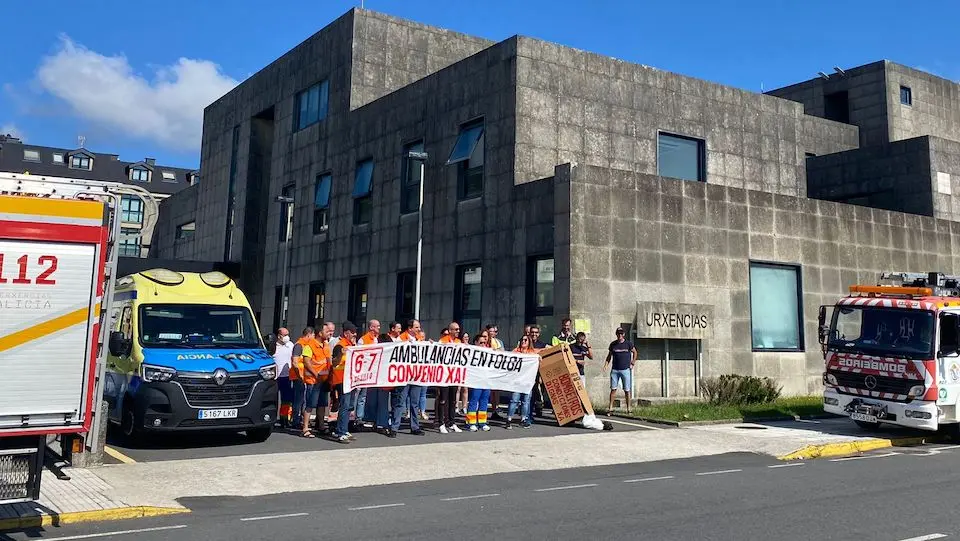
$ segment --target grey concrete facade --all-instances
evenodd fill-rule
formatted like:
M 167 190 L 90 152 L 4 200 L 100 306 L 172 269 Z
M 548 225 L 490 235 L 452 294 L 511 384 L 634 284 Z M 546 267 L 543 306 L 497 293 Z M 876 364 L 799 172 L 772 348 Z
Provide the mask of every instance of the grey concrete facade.
M 323 318 L 339 322 L 348 317 L 351 281 L 366 278 L 366 315 L 389 321 L 398 311 L 398 279 L 416 266 L 418 213 L 401 213 L 404 147 L 420 140 L 429 156 L 424 172 L 422 321 L 432 335 L 456 314 L 459 266 L 481 265 L 480 322 L 497 322 L 507 340 L 515 340 L 523 323 L 567 316 L 589 324 L 599 359 L 588 370 L 591 391 L 599 397 L 607 384 L 600 370 L 606 344 L 618 324 L 641 325 L 641 306 L 657 306 L 665 312 L 702 309 L 711 323 L 709 333 L 694 335 L 674 329 L 636 339 L 641 353 L 635 391 L 641 395 L 693 395 L 695 367 L 707 376 L 733 372 L 777 377 L 789 393 L 816 392 L 823 366 L 813 329 L 818 304 L 832 302 L 853 282 L 875 280 L 880 270 L 954 271 L 957 264 L 949 254 L 960 232 L 944 211 L 954 203 L 935 194 L 938 170 L 960 173 L 955 147 L 943 139 L 896 143 L 913 153 L 910 164 L 927 159 L 928 217 L 868 208 L 883 205 L 870 198 L 853 200 L 858 206 L 807 198 L 813 191 L 825 198 L 852 199 L 844 184 L 850 175 L 874 182 L 861 167 L 847 164 L 874 126 L 865 119 L 860 126 L 821 118 L 806 105 L 776 96 L 752 93 L 519 36 L 495 43 L 356 9 L 344 15 L 205 109 L 202 153 L 203 183 L 165 202 L 154 243 L 159 257 L 242 262 L 242 282 L 265 330 L 274 325 L 285 247 L 290 253 L 289 326 L 296 328 L 309 321 L 316 286 L 323 285 Z M 801 276 L 803 342 L 792 351 L 754 351 L 751 344 L 750 261 L 794 265 Z M 478 198 L 458 197 L 458 166 L 445 164 L 465 123 L 483 119 L 483 185 Z M 660 177 L 659 136 L 662 132 L 694 139 L 702 150 L 702 182 Z M 296 94 L 322 80 L 330 84 L 327 117 L 304 129 L 295 130 Z M 360 160 L 373 160 L 370 223 L 355 224 L 354 179 Z M 553 259 L 552 303 L 548 310 L 535 308 L 531 263 L 542 257 Z M 332 177 L 326 229 L 315 227 L 314 194 L 320 175 Z M 296 199 L 291 242 L 283 241 L 281 193 Z M 176 240 L 176 226 L 194 219 L 195 237 Z M 688 320 L 667 314 L 667 327 Z M 880 168 L 899 167 L 897 158 Z M 863 85 L 877 84 L 864 74 Z

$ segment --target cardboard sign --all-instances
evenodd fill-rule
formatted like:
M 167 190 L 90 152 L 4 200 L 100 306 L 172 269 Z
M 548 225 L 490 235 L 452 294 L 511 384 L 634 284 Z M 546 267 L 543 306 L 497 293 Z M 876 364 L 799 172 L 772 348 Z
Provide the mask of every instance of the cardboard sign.
M 574 359 L 568 344 L 564 343 L 541 350 L 540 374 L 541 379 L 552 404 L 554 413 L 560 426 L 564 425 L 582 418 L 585 414 L 594 415 L 591 402 L 581 379 Z

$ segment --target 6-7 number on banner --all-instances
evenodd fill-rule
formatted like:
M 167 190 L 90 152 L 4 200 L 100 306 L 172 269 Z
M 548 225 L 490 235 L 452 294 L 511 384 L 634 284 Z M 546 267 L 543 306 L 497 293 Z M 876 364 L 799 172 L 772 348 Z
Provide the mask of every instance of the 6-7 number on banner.
M 367 347 L 361 348 L 352 348 L 348 349 L 347 369 L 349 370 L 349 388 L 352 389 L 365 384 L 374 383 L 378 380 L 379 372 L 383 355 L 383 347 L 377 347 L 373 348 Z

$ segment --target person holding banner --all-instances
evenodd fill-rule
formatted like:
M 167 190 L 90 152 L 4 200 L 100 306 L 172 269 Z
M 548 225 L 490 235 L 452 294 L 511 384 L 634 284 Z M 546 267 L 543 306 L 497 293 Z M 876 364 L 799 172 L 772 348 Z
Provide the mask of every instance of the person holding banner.
M 458 387 L 454 386 L 441 386 L 436 388 L 437 394 L 436 409 L 437 423 L 439 427 L 439 432 L 446 435 L 450 432 L 462 432 L 455 422 L 456 418 L 456 403 L 458 391 Z M 441 337 L 439 342 L 444 344 L 463 343 L 460 339 L 460 325 L 456 322 L 451 322 L 447 328 L 447 334 Z
M 420 321 L 413 319 L 406 322 L 406 329 L 400 336 L 400 340 L 407 342 L 426 341 L 426 336 L 422 331 Z M 407 401 L 417 399 L 420 413 L 420 420 L 430 420 L 426 410 L 427 394 L 428 386 L 418 386 L 420 390 L 419 395 L 413 394 L 408 394 Z M 405 402 L 404 407 L 408 406 Z
M 348 444 L 354 437 L 349 431 L 350 413 L 354 399 L 358 393 L 357 389 L 349 393 L 343 393 L 344 372 L 346 359 L 346 351 L 348 347 L 355 345 L 356 327 L 352 322 L 347 321 L 342 324 L 341 336 L 333 350 L 332 357 L 333 368 L 331 379 L 331 386 L 336 388 L 340 399 L 336 429 L 333 435 L 338 443 Z
M 470 432 L 485 431 L 489 431 L 490 427 L 487 423 L 487 413 L 491 390 L 489 389 L 470 388 L 469 393 L 466 420 Z M 489 348 L 489 333 L 484 330 L 477 335 L 473 344 L 479 347 Z
M 486 325 L 486 330 L 489 335 L 490 348 L 496 351 L 505 351 L 505 346 L 502 340 L 498 339 L 498 327 L 495 323 Z M 492 419 L 497 420 L 503 419 L 502 418 L 499 413 L 500 395 L 500 390 L 492 390 L 491 392 L 490 401 L 492 405 Z
M 518 406 L 522 403 L 521 416 L 521 427 L 528 429 L 532 427 L 532 417 L 530 416 L 531 402 L 531 392 L 526 393 L 513 392 L 509 406 L 508 413 L 504 428 L 508 430 L 512 429 L 512 419 L 517 410 Z M 518 347 L 514 349 L 515 352 L 524 353 L 536 353 L 531 345 L 532 341 L 529 335 L 525 335 L 521 337 Z

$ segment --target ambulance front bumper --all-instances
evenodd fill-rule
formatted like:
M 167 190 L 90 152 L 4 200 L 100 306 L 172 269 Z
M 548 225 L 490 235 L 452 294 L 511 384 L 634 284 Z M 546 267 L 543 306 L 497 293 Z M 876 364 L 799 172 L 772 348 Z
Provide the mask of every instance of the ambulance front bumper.
M 176 380 L 168 382 L 142 383 L 134 399 L 135 420 L 144 432 L 195 431 L 240 431 L 274 426 L 278 412 L 278 390 L 276 381 L 259 380 L 253 383 L 245 399 L 219 403 L 205 395 L 203 403 L 195 404 L 190 402 L 200 402 L 196 394 Z

